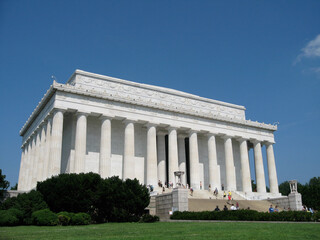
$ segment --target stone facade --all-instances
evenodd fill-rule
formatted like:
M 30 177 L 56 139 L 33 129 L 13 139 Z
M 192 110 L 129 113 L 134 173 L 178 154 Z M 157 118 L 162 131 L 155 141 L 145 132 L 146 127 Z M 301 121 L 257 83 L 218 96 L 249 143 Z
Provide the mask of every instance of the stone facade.
M 66 84 L 53 83 L 25 124 L 20 131 L 22 138 L 22 151 L 18 190 L 28 191 L 36 186 L 36 182 L 61 173 L 97 172 L 103 177 L 116 175 L 122 178 L 136 178 L 142 183 L 156 186 L 158 181 L 175 183 L 174 171 L 180 170 L 186 172 L 181 182 L 198 190 L 201 182 L 206 190 L 210 184 L 213 190 L 216 186 L 220 191 L 222 183 L 227 190 L 251 193 L 251 179 L 248 150 L 251 146 L 254 150 L 257 191 L 266 196 L 264 160 L 261 153 L 261 148 L 266 146 L 268 172 L 271 194 L 279 195 L 275 161 L 273 149 L 275 125 L 250 121 L 245 119 L 245 107 L 209 99 L 170 89 L 143 84 L 76 70 Z
M 161 220 L 165 220 L 170 219 L 170 212 L 172 213 L 175 211 L 179 211 L 183 212 L 184 211 L 188 211 L 188 189 L 180 188 L 173 188 L 172 192 L 159 195 L 158 194 L 155 198 L 156 204 L 156 215 L 160 217 Z

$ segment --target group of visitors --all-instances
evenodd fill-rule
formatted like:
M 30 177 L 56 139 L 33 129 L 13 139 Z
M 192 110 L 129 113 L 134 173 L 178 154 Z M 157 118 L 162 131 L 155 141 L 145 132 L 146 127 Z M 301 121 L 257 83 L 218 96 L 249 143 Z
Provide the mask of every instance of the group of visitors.
M 233 203 L 232 205 L 231 203 L 230 210 L 234 211 L 235 210 L 239 210 L 239 204 L 240 203 L 236 202 L 236 207 Z M 228 205 L 224 205 L 223 211 L 228 211 L 229 210 L 227 206 Z M 213 210 L 216 211 L 220 211 L 220 209 L 218 205 L 217 205 L 215 209 Z
M 276 205 L 274 209 L 272 205 L 270 205 L 268 212 L 271 213 L 275 212 L 279 212 L 278 206 Z
M 165 182 L 164 186 L 161 180 L 158 180 L 158 187 L 164 188 L 162 187 L 169 188 L 173 188 L 173 182 L 169 181 L 169 183 Z
M 232 199 L 232 194 L 230 190 L 228 193 L 228 201 L 231 201 Z M 223 199 L 225 199 L 227 196 L 226 192 L 224 191 L 223 195 Z
M 302 211 L 309 212 L 313 214 L 314 212 L 314 211 L 311 207 L 309 208 L 305 205 L 302 206 Z

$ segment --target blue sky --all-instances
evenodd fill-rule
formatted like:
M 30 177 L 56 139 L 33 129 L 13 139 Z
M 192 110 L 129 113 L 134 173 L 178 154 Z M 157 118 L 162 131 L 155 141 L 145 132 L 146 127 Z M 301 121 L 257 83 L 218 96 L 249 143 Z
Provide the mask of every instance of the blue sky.
M 71 1 L 52 1 L 38 0 L 18 1 L 0 0 L 0 105 L 1 109 L 0 122 L 1 129 L 0 142 L 0 166 L 12 186 L 17 182 L 21 155 L 21 139 L 19 131 L 52 82 L 51 75 L 55 76 L 58 82 L 65 83 L 74 70 L 78 69 L 139 82 L 171 88 L 218 100 L 246 106 L 246 118 L 268 123 L 280 122 L 275 137 L 276 142 L 274 146 L 279 182 L 294 179 L 304 183 L 312 177 L 320 175 L 319 139 L 320 133 L 320 1 L 192 1 L 188 0 L 162 1 Z

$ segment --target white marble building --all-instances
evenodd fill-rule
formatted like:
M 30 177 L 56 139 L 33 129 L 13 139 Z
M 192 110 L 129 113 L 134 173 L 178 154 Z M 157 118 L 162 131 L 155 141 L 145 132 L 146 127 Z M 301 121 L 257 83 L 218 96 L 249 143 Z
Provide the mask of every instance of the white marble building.
M 136 178 L 142 183 L 156 186 L 158 181 L 175 183 L 174 171 L 181 170 L 185 172 L 182 182 L 198 190 L 201 182 L 205 190 L 209 187 L 221 189 L 222 183 L 226 190 L 242 192 L 248 194 L 252 193 L 248 149 L 253 147 L 257 190 L 257 194 L 266 195 L 266 177 L 269 177 L 270 196 L 279 195 L 276 168 L 273 148 L 276 126 L 252 121 L 245 119 L 245 107 L 209 99 L 171 89 L 132 82 L 82 71 L 77 69 L 66 84 L 53 83 L 20 131 L 22 138 L 22 152 L 19 179 L 19 190 L 27 191 L 36 187 L 36 182 L 61 173 L 95 172 L 104 177 L 117 175 L 121 178 Z M 263 161 L 267 161 L 268 176 L 265 176 L 265 171 Z M 263 160 L 262 147 L 266 148 L 267 158 Z

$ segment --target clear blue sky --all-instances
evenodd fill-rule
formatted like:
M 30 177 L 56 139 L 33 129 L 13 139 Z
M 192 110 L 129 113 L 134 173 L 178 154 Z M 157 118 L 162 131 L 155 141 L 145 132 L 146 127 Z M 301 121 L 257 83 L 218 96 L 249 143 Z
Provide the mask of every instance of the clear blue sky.
M 163 1 L 87 1 L 57 0 L 53 1 L 33 0 L 24 1 L 0 0 L 0 124 L 1 128 L 0 141 L 0 166 L 12 186 L 17 182 L 21 155 L 21 139 L 19 131 L 52 82 L 51 75 L 55 76 L 59 82 L 65 83 L 74 70 L 78 69 L 139 82 L 171 88 L 218 100 L 246 106 L 246 118 L 268 123 L 281 122 L 275 135 L 275 153 L 279 182 L 294 179 L 304 183 L 312 177 L 320 175 L 319 139 L 320 129 L 320 1 L 191 1 L 187 0 Z

